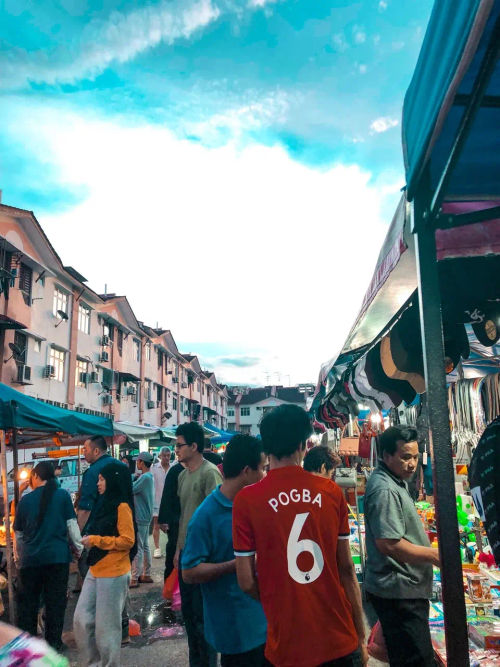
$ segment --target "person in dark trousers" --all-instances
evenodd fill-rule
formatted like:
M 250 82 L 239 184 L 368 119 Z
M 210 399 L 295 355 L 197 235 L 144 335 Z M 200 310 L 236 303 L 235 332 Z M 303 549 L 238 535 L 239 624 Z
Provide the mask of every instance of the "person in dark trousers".
M 158 522 L 162 531 L 166 532 L 168 539 L 166 549 L 164 580 L 168 578 L 174 569 L 174 559 L 176 551 L 178 535 L 180 514 L 180 500 L 177 492 L 179 475 L 183 472 L 184 466 L 179 463 L 170 466 L 169 471 L 166 476 L 158 516 Z
M 178 459 L 185 467 L 178 479 L 178 493 L 181 509 L 176 554 L 174 558 L 174 566 L 179 570 L 179 583 L 181 598 L 181 605 L 188 641 L 190 667 L 216 667 L 216 653 L 205 640 L 203 625 L 203 603 L 200 585 L 184 583 L 179 565 L 184 547 L 188 524 L 196 509 L 203 501 L 222 481 L 222 476 L 216 466 L 203 458 L 204 436 L 202 427 L 196 421 L 179 426 L 176 431 L 176 451 Z
M 241 489 L 263 478 L 266 459 L 263 453 L 261 442 L 252 436 L 239 434 L 233 437 L 227 447 L 224 458 L 224 482 L 205 499 L 195 512 L 189 524 L 182 560 L 182 578 L 188 583 L 201 585 L 204 609 L 204 629 L 206 641 L 221 655 L 221 667 L 262 667 L 266 664 L 264 656 L 267 628 L 267 624 L 262 605 L 243 593 L 238 585 L 232 535 L 232 509 L 234 498 Z
M 432 548 L 408 490 L 407 482 L 416 471 L 419 457 L 417 432 L 413 427 L 395 426 L 386 430 L 379 438 L 380 460 L 367 485 L 365 496 L 365 513 L 367 558 L 365 586 L 369 598 L 379 618 L 386 643 L 391 667 L 434 667 L 435 663 L 428 622 L 429 612 L 429 599 L 432 593 L 433 565 L 439 567 L 439 551 Z
M 45 637 L 48 643 L 58 651 L 63 647 L 61 638 L 67 601 L 67 591 L 69 572 L 69 565 L 72 559 L 71 546 L 77 557 L 81 554 L 83 547 L 74 509 L 68 492 L 58 487 L 52 463 L 45 461 L 37 464 L 32 471 L 30 481 L 33 491 L 20 499 L 14 522 L 15 540 L 15 558 L 20 574 L 20 587 L 18 601 L 18 626 L 36 637 L 39 606 L 42 601 L 45 605 Z

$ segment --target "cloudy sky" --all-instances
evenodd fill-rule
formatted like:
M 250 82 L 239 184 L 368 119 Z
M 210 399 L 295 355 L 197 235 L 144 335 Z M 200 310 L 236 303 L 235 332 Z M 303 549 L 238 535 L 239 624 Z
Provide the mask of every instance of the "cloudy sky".
M 359 308 L 404 180 L 400 132 L 402 101 L 412 75 L 430 13 L 432 0 L 15 0 L 2 0 L 0 9 L 0 183 L 4 203 L 33 211 L 63 260 L 86 276 L 94 290 L 126 294 L 139 320 L 171 329 L 182 352 L 198 354 L 204 366 L 214 369 L 220 382 L 289 383 L 316 381 L 321 363 L 339 352 Z

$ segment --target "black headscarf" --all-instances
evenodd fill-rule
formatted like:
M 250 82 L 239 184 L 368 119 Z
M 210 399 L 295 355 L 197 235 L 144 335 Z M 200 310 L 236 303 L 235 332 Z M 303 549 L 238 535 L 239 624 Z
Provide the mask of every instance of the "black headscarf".
M 133 502 L 130 487 L 130 476 L 126 467 L 113 462 L 105 466 L 99 473 L 106 481 L 106 489 L 86 530 L 87 534 L 106 536 L 118 536 L 118 508 L 120 504 Z M 89 552 L 87 562 L 89 566 L 94 565 L 110 552 L 96 547 L 92 547 Z

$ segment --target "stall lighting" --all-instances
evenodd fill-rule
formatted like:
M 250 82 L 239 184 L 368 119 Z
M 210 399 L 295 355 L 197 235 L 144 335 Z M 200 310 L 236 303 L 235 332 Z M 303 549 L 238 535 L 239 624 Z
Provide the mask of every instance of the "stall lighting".
M 372 414 L 370 417 L 371 421 L 376 424 L 380 424 L 381 422 L 381 416 L 378 414 Z
M 19 479 L 23 481 L 27 479 L 29 475 L 29 471 L 25 469 L 24 469 L 20 471 L 19 475 Z

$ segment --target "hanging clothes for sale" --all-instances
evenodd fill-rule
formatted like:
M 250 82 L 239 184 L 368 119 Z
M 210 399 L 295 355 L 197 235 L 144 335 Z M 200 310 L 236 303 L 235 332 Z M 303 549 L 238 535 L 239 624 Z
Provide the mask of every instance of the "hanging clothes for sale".
M 497 566 L 500 566 L 500 416 L 487 426 L 474 452 L 469 468 L 469 483 L 476 508 L 485 526 L 490 544 Z

